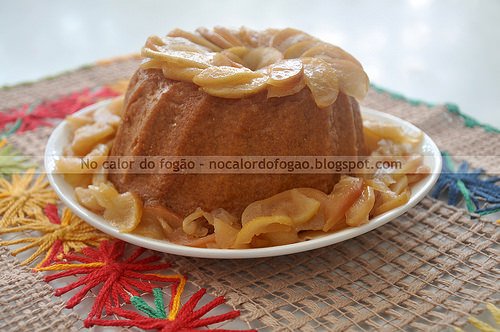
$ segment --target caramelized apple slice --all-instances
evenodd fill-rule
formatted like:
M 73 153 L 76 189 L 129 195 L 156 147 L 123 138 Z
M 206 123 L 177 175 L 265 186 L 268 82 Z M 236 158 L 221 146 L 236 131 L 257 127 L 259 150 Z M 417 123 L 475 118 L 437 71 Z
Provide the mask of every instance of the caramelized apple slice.
M 197 208 L 194 212 L 185 217 L 182 223 L 182 230 L 187 234 L 191 236 L 198 237 L 203 237 L 207 235 L 209 231 L 208 225 L 213 225 L 213 218 L 211 214 L 202 210 L 201 208 Z
M 120 116 L 119 116 L 115 114 L 107 107 L 103 107 L 96 110 L 93 115 L 94 122 L 99 123 L 107 124 L 113 126 L 111 127 L 117 128 L 121 120 Z
M 119 228 L 120 232 L 130 232 L 134 230 L 141 221 L 142 211 L 142 203 L 138 196 L 131 192 L 127 192 L 119 194 L 112 185 L 103 183 L 98 186 L 90 185 L 88 188 L 96 200 L 98 204 L 104 208 L 103 218 L 112 225 Z
M 407 187 L 402 193 L 398 195 L 394 198 L 387 200 L 376 208 L 374 212 L 374 216 L 379 215 L 393 209 L 403 205 L 407 203 L 411 195 L 411 191 L 409 187 Z
M 120 194 L 118 192 L 111 183 L 104 183 L 99 185 L 92 185 L 88 186 L 89 192 L 93 195 L 100 206 L 104 208 L 109 208 L 113 207 L 114 201 Z
M 79 128 L 86 125 L 92 124 L 94 120 L 93 121 L 92 115 L 88 114 L 83 114 L 85 115 L 71 115 L 66 117 L 66 119 L 65 119 L 70 126 L 72 130 L 73 131 L 74 131 Z
M 195 76 L 201 73 L 203 69 L 191 67 L 181 67 L 166 63 L 161 67 L 164 76 L 169 79 L 183 81 L 191 82 Z
M 224 98 L 242 98 L 259 92 L 266 88 L 267 84 L 268 76 L 253 78 L 249 83 L 242 84 L 236 85 L 223 86 L 219 87 L 218 86 L 202 87 L 204 91 L 211 95 Z
M 151 48 L 156 50 L 158 47 L 159 46 L 164 46 L 165 44 L 164 40 L 160 37 L 156 35 L 151 35 L 153 36 L 149 36 L 146 41 L 145 44 L 146 47 Z
M 396 183 L 392 184 L 390 187 L 391 190 L 395 193 L 399 195 L 400 194 L 408 187 L 408 179 L 406 175 L 402 175 L 399 179 L 397 179 Z
M 92 124 L 83 126 L 79 128 L 75 131 L 71 147 L 74 153 L 79 156 L 84 156 L 92 150 L 94 146 L 113 135 L 116 130 L 110 125 L 102 123 L 94 123 Z
M 140 223 L 133 231 L 133 233 L 146 237 L 161 240 L 168 240 L 168 235 L 174 231 L 167 223 L 162 220 L 158 220 L 147 218 L 143 216 Z
M 233 245 L 237 235 L 241 228 L 236 218 L 223 209 L 217 209 L 211 213 L 213 216 L 215 239 L 216 244 L 220 248 L 229 248 Z
M 258 44 L 259 37 L 258 36 L 259 34 L 255 31 L 245 27 L 241 27 L 238 33 L 239 38 L 245 46 L 255 48 Z
M 171 233 L 173 233 L 175 228 L 179 227 L 182 223 L 182 219 L 167 209 L 158 205 L 153 206 L 144 206 L 140 224 L 134 229 L 134 233 L 137 234 L 158 239 L 168 239 Z
M 286 28 L 282 30 L 275 34 L 272 40 L 272 46 L 282 52 L 289 48 L 290 46 L 300 42 L 313 39 L 313 37 L 299 30 L 291 28 Z
M 247 206 L 241 217 L 243 227 L 249 222 L 259 217 L 276 216 L 287 216 L 292 221 L 294 225 L 299 225 L 308 221 L 317 213 L 320 207 L 320 202 L 312 198 L 305 195 L 296 189 L 292 189 L 277 194 L 266 199 L 254 202 Z
M 363 179 L 347 176 L 343 176 L 339 182 L 335 186 L 327 202 L 325 202 L 325 213 L 326 221 L 323 230 L 325 232 L 330 230 L 343 220 L 348 209 L 350 208 L 363 192 Z
M 124 97 L 123 95 L 113 99 L 108 105 L 107 107 L 112 113 L 121 117 L 123 112 L 123 107 Z
M 414 145 L 419 144 L 422 140 L 424 134 L 420 131 L 417 133 L 410 133 L 405 131 L 402 127 L 392 124 L 380 122 L 381 121 L 364 120 L 363 122 L 364 132 L 373 137 L 379 140 L 384 139 L 388 139 L 396 143 L 401 144 L 406 143 Z
M 183 219 L 176 214 L 170 210 L 160 205 L 145 205 L 143 209 L 143 218 L 148 218 L 158 220 L 163 220 L 167 222 L 172 228 L 178 228 L 182 226 Z
M 287 59 L 298 58 L 300 57 L 307 51 L 311 48 L 319 44 L 320 43 L 318 40 L 314 39 L 309 39 L 311 40 L 304 40 L 294 44 L 290 45 L 283 53 L 284 58 Z
M 212 43 L 223 49 L 226 49 L 236 45 L 233 45 L 219 34 L 213 31 L 206 28 L 199 28 L 195 30 L 199 33 L 199 34 Z
M 330 233 L 323 232 L 322 230 L 306 230 L 298 233 L 298 236 L 300 241 L 304 241 L 313 240 L 324 236 Z
M 163 64 L 167 63 L 166 62 L 161 60 L 149 58 L 144 58 L 140 65 L 140 67 L 143 69 L 161 69 Z M 180 67 L 183 68 L 185 67 Z
M 268 98 L 277 97 L 281 97 L 295 94 L 302 90 L 306 85 L 303 75 L 301 75 L 300 80 L 296 82 L 293 82 L 289 85 L 280 86 L 276 86 L 268 85 L 267 89 L 268 93 L 267 96 Z
M 302 77 L 303 69 L 303 65 L 301 59 L 289 59 L 280 61 L 269 66 L 268 71 L 269 75 L 269 79 L 268 84 L 276 87 L 289 86 L 295 83 L 299 82 Z
M 320 203 L 320 207 L 314 217 L 309 220 L 305 223 L 301 224 L 295 228 L 299 231 L 308 230 L 322 230 L 325 224 L 325 205 L 329 198 L 327 194 L 319 190 L 311 188 L 297 188 L 298 191 L 308 197 L 314 199 Z
M 283 55 L 277 49 L 270 47 L 259 47 L 250 50 L 244 57 L 243 60 L 246 67 L 252 70 L 257 70 L 259 69 L 275 63 L 282 59 L 283 59 Z
M 375 200 L 375 195 L 372 187 L 366 186 L 363 191 L 361 195 L 348 210 L 345 215 L 347 225 L 352 226 L 358 226 L 364 224 L 368 222 L 370 212 L 374 206 Z
M 379 147 L 378 143 L 382 138 L 368 127 L 367 126 L 363 126 L 363 131 L 365 144 L 368 150 L 371 152 L 375 151 Z
M 198 85 L 204 87 L 215 87 L 225 85 L 234 85 L 245 84 L 249 83 L 252 79 L 257 78 L 262 78 L 264 75 L 261 73 L 250 70 L 246 68 L 238 68 L 226 66 L 214 66 L 205 69 L 196 76 L 194 77 L 193 82 Z
M 175 230 L 168 235 L 168 240 L 171 242 L 182 245 L 194 247 L 205 248 L 210 245 L 215 244 L 215 233 L 210 234 L 200 238 L 190 236 L 183 232 L 181 228 Z
M 112 224 L 118 225 L 119 230 L 122 232 L 130 232 L 134 230 L 138 225 L 140 223 L 142 211 L 142 203 L 138 196 L 131 192 L 128 192 L 121 194 L 116 198 L 112 207 L 110 208 L 106 208 L 104 212 L 104 218 Z
M 215 66 L 227 66 L 232 67 L 241 68 L 245 67 L 241 64 L 242 60 L 232 53 L 223 51 L 223 52 L 215 54 L 212 63 Z
M 215 52 L 217 52 L 221 51 L 221 48 L 203 37 L 180 29 L 175 29 L 168 34 L 168 36 L 175 37 L 181 37 L 191 41 L 192 42 L 196 44 L 201 45 L 210 49 Z
M 417 156 L 408 156 L 404 162 L 402 167 L 398 169 L 394 169 L 393 173 L 391 175 L 397 182 L 400 178 L 405 176 L 405 174 L 414 174 L 417 170 L 422 164 L 423 160 L 423 156 L 419 155 L 415 155 Z
M 238 37 L 236 32 L 224 27 L 217 26 L 213 29 L 215 33 L 216 33 L 226 40 L 226 41 L 234 47 L 237 46 L 243 46 L 243 45 L 242 41 Z
M 311 48 L 302 54 L 302 57 L 310 57 L 319 58 L 328 62 L 334 59 L 341 59 L 346 60 L 360 67 L 361 65 L 358 60 L 357 60 L 350 54 L 339 47 L 326 43 L 322 43 L 318 45 Z
M 271 232 L 265 233 L 260 236 L 261 240 L 262 239 L 269 243 L 268 244 L 267 246 L 276 246 L 290 244 L 295 243 L 300 241 L 299 237 L 296 231 L 291 231 L 289 232 Z
M 388 185 L 380 178 L 378 177 L 373 177 L 375 178 L 365 180 L 366 184 L 371 187 L 376 191 L 378 191 L 384 193 L 388 193 L 392 192 Z
M 281 30 L 277 29 L 270 28 L 265 30 L 258 33 L 258 38 L 257 45 L 261 47 L 270 47 L 272 43 L 274 36 Z
M 431 171 L 430 167 L 425 165 L 420 165 L 413 174 L 411 174 L 407 175 L 407 180 L 410 185 L 419 181 L 428 175 Z
M 218 219 L 214 219 L 215 241 L 218 247 L 223 249 L 227 249 L 232 247 L 236 239 L 236 237 L 240 229 L 233 226 L 222 221 Z
M 320 208 L 320 202 L 310 196 L 316 197 L 317 195 L 304 187 L 302 193 L 299 189 L 294 189 L 283 192 L 266 199 L 252 203 L 244 211 L 241 218 L 243 226 L 238 234 L 234 243 L 233 247 L 241 248 L 255 241 L 263 240 L 261 242 L 277 243 L 284 239 L 278 240 L 279 235 L 272 235 L 268 238 L 263 237 L 256 239 L 260 234 L 275 233 L 296 233 L 290 235 L 296 239 L 297 227 L 307 222 L 317 215 Z
M 187 51 L 180 51 L 170 50 L 163 47 L 159 47 L 159 50 L 154 50 L 150 48 L 144 47 L 141 52 L 141 56 L 147 57 L 158 60 L 164 62 L 171 63 L 180 67 L 186 67 L 205 68 L 209 67 L 213 58 L 214 53 L 203 53 Z
M 334 68 L 337 75 L 340 89 L 346 94 L 354 97 L 359 100 L 363 99 L 367 92 L 369 87 L 369 80 L 367 75 L 361 67 L 352 62 L 347 60 L 337 59 L 332 59 L 327 62 Z
M 77 199 L 78 202 L 85 207 L 94 212 L 102 212 L 104 209 L 97 201 L 95 197 L 88 188 L 79 187 L 75 187 L 75 195 Z
M 64 174 L 64 178 L 66 182 L 67 182 L 73 187 L 81 187 L 85 188 L 89 185 L 92 184 L 92 174 L 84 174 L 70 173 L 66 173 L 68 174 Z
M 274 36 L 273 36 L 271 44 L 272 47 L 277 48 L 287 39 L 296 35 L 300 35 L 305 34 L 305 33 L 299 30 L 292 28 L 287 28 L 279 30 Z
M 270 76 L 268 90 L 268 98 L 275 97 L 280 97 L 294 94 L 305 88 L 305 81 L 303 75 L 303 67 L 302 62 L 298 59 L 291 59 L 287 60 L 283 60 L 268 67 L 268 71 Z
M 242 228 L 238 233 L 234 242 L 233 248 L 240 248 L 244 247 L 252 242 L 253 238 L 259 235 L 264 233 L 275 232 L 289 232 L 293 230 L 294 223 L 291 218 L 283 215 L 276 215 L 272 216 L 266 216 L 258 217 L 244 224 Z
M 92 185 L 99 185 L 102 183 L 107 183 L 108 181 L 108 170 L 104 169 L 102 166 L 97 169 L 96 169 L 92 175 Z
M 302 61 L 298 59 L 290 59 L 286 60 L 283 60 L 268 67 L 269 77 L 267 92 L 267 98 L 288 96 L 296 93 L 303 89 L 306 85 L 304 78 Z
M 72 173 L 76 174 L 87 173 L 92 173 L 95 168 L 85 167 L 84 163 L 96 162 L 98 167 L 105 161 L 109 153 L 110 149 L 109 144 L 97 144 L 83 159 L 79 157 L 63 157 L 55 161 L 56 171 L 60 173 L 65 173 L 69 174 Z
M 228 49 L 222 51 L 223 55 L 224 54 L 230 53 L 235 55 L 239 58 L 242 59 L 250 50 L 250 49 L 244 46 L 235 46 L 237 47 L 232 47 Z
M 337 98 L 339 91 L 339 85 L 336 72 L 331 65 L 321 59 L 311 58 L 303 58 L 305 83 L 310 89 L 316 103 L 321 108 L 328 107 L 334 103 Z
M 162 38 L 163 44 L 156 46 L 157 50 L 181 51 L 200 53 L 206 53 L 212 51 L 208 48 L 200 45 L 201 44 L 194 43 L 187 39 L 178 37 L 173 37 L 167 36 Z

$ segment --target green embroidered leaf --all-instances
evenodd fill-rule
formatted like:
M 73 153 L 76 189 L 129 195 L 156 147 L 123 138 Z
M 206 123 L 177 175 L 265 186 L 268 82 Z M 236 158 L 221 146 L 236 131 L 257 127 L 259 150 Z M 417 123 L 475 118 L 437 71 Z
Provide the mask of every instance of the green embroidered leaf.
M 151 318 L 166 319 L 167 317 L 165 310 L 165 307 L 163 299 L 163 295 L 160 288 L 154 288 L 153 291 L 155 308 L 153 308 L 146 303 L 143 299 L 137 296 L 134 296 L 130 298 L 131 303 L 133 304 L 135 308 L 149 316 Z
M 20 155 L 12 146 L 8 144 L 5 138 L 0 141 L 0 176 L 4 177 L 13 173 L 18 173 L 27 170 L 27 169 L 35 167 L 34 163 L 29 160 L 29 158 Z
M 463 200 L 468 211 L 484 215 L 494 213 L 500 210 L 500 177 L 496 176 L 489 176 L 481 169 L 470 169 L 468 163 L 464 161 L 456 168 L 450 156 L 447 152 L 442 152 L 443 158 L 443 166 L 441 174 L 431 193 L 432 197 L 437 198 L 444 192 L 448 192 L 448 204 L 456 206 Z

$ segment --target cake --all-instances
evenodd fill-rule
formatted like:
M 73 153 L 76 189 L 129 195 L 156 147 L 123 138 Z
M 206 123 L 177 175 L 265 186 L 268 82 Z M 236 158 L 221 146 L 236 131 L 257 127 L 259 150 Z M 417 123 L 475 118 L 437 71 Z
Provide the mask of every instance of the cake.
M 198 29 L 196 34 L 176 29 L 165 37 L 150 37 L 142 51 L 145 61 L 132 77 L 125 98 L 121 123 L 118 128 L 110 155 L 116 156 L 366 156 L 362 122 L 357 99 L 362 98 L 368 89 L 368 79 L 359 62 L 343 50 L 295 29 L 271 30 L 257 32 L 244 28 L 237 30 L 214 28 L 213 30 Z M 206 212 L 221 208 L 238 217 L 249 204 L 293 188 L 309 187 L 329 194 L 339 179 L 339 174 L 137 174 L 131 172 L 109 173 L 109 179 L 120 192 L 131 192 L 139 196 L 145 206 L 161 207 L 183 218 L 200 208 Z
M 346 228 L 364 225 L 378 216 L 407 203 L 411 196 L 411 187 L 431 171 L 423 162 L 421 146 L 423 135 L 420 131 L 410 132 L 393 123 L 370 119 L 369 113 L 362 121 L 357 100 L 363 98 L 368 88 L 368 78 L 358 61 L 342 49 L 294 29 L 255 31 L 244 28 L 233 30 L 217 27 L 212 30 L 198 29 L 195 34 L 176 29 L 164 37 L 150 36 L 142 50 L 143 62 L 131 79 L 125 94 L 66 117 L 71 141 L 64 149 L 64 156 L 55 160 L 56 169 L 74 189 L 75 198 L 82 207 L 97 214 L 118 231 L 192 247 L 228 249 L 247 249 L 282 245 L 311 240 Z M 239 170 L 217 173 L 170 169 L 167 173 L 157 168 L 144 172 L 134 167 L 114 168 L 112 163 L 121 160 L 150 160 L 157 167 L 158 158 L 196 160 L 277 159 L 297 161 L 316 156 L 335 161 L 362 161 L 356 170 L 337 174 L 325 169 L 289 173 L 257 168 L 246 173 Z

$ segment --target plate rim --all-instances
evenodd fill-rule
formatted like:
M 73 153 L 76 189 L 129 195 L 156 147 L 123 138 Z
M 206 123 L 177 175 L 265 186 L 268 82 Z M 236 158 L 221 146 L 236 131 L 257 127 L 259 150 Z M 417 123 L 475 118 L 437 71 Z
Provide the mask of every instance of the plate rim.
M 372 219 L 365 225 L 349 228 L 311 240 L 273 247 L 242 249 L 229 249 L 199 248 L 186 246 L 133 234 L 122 233 L 116 228 L 105 221 L 102 217 L 85 208 L 78 203 L 75 197 L 67 197 L 61 184 L 69 185 L 64 180 L 62 175 L 53 173 L 54 166 L 52 156 L 59 155 L 57 148 L 62 152 L 62 144 L 57 144 L 58 139 L 63 135 L 68 125 L 66 120 L 61 121 L 53 130 L 47 142 L 44 154 L 44 165 L 47 178 L 52 188 L 64 204 L 75 214 L 94 227 L 115 238 L 146 248 L 170 254 L 192 257 L 216 259 L 238 259 L 272 257 L 298 253 L 325 247 L 351 239 L 378 228 L 402 215 L 422 200 L 433 187 L 441 173 L 442 159 L 440 151 L 436 144 L 425 132 L 409 122 L 398 117 L 360 105 L 361 115 L 373 116 L 386 119 L 392 122 L 396 122 L 413 131 L 418 130 L 422 131 L 425 144 L 430 146 L 430 153 L 434 161 L 434 166 L 429 176 L 415 194 L 413 190 L 409 201 L 404 205 L 389 211 Z M 113 99 L 108 99 L 88 106 L 72 114 L 83 114 L 108 104 Z

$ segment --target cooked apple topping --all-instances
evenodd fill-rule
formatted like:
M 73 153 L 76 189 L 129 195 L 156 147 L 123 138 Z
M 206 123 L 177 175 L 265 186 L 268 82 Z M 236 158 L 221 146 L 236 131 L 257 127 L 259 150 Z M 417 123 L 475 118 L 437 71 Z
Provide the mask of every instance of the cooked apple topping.
M 388 170 L 359 174 L 343 175 L 330 193 L 311 188 L 295 188 L 249 204 L 240 216 L 234 216 L 220 208 L 208 212 L 199 208 L 187 216 L 179 216 L 162 205 L 145 205 L 134 192 L 118 192 L 103 170 L 103 163 L 107 158 L 122 115 L 123 97 L 118 97 L 106 105 L 86 114 L 69 116 L 67 120 L 72 133 L 72 140 L 65 150 L 65 157 L 56 161 L 56 168 L 75 189 L 75 196 L 82 206 L 100 215 L 119 230 L 189 246 L 211 248 L 252 248 L 288 244 L 306 240 L 350 227 L 355 227 L 369 222 L 371 218 L 407 203 L 411 195 L 411 185 L 426 176 L 429 170 L 423 163 L 423 157 L 418 154 L 423 135 L 406 132 L 394 125 L 367 120 L 363 122 L 365 142 L 373 158 L 398 159 L 402 166 L 395 172 Z M 361 66 L 353 57 L 338 47 L 324 43 L 300 31 L 292 29 L 270 30 L 258 33 L 245 28 L 235 31 L 223 28 L 200 29 L 195 34 L 176 29 L 166 37 L 150 37 L 142 53 L 150 58 L 142 64 L 146 68 L 160 68 L 165 76 L 175 80 L 192 81 L 209 94 L 226 98 L 240 98 L 266 90 L 269 98 L 291 95 L 307 87 L 319 107 L 327 107 L 334 103 L 340 91 L 357 98 L 363 97 L 368 87 L 368 80 Z M 96 169 L 81 169 L 82 158 L 95 163 Z
M 305 87 L 309 88 L 316 103 L 321 108 L 327 107 L 335 102 L 339 91 L 361 100 L 367 92 L 369 80 L 360 63 L 351 55 L 339 47 L 326 43 L 299 30 L 289 28 L 280 30 L 272 29 L 258 32 L 245 28 L 234 30 L 220 27 L 216 27 L 212 30 L 201 28 L 192 33 L 176 29 L 164 37 L 150 36 L 142 50 L 142 55 L 146 58 L 142 68 L 160 68 L 166 78 L 196 83 L 207 93 L 218 97 L 229 98 L 240 98 L 255 94 L 267 89 L 268 98 L 285 96 L 297 93 Z
M 103 210 L 103 217 L 112 225 L 118 227 L 121 232 L 131 232 L 138 226 L 141 221 L 142 213 L 142 202 L 138 196 L 131 192 L 119 193 L 118 192 L 111 183 L 102 183 L 99 185 L 90 185 L 87 189 L 96 202 Z

